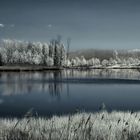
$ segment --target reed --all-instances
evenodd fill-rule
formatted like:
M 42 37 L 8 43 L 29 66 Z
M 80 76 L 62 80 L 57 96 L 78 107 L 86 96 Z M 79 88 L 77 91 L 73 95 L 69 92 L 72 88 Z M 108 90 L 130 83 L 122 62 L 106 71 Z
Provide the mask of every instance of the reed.
M 50 119 L 38 117 L 39 116 L 33 117 L 31 111 L 30 111 L 21 119 L 5 119 L 0 118 L 0 140 L 59 140 L 57 139 L 66 140 L 102 140 L 139 140 L 140 138 L 140 112 L 115 112 L 108 113 L 107 111 L 103 111 L 95 113 L 77 113 L 73 115 L 65 116 L 57 117 L 59 116 L 54 116 Z

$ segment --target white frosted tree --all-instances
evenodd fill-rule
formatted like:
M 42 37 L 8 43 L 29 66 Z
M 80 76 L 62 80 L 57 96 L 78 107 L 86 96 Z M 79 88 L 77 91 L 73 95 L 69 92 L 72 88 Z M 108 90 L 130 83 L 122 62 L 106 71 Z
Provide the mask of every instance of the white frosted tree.
M 81 56 L 80 60 L 81 62 L 80 61 L 81 65 L 82 66 L 88 65 L 87 64 L 87 62 L 84 56 Z
M 108 62 L 110 66 L 118 64 L 117 63 L 117 61 L 111 57 Z
M 96 58 L 95 58 L 94 62 L 95 60 L 95 65 L 98 66 L 99 66 L 101 62 L 100 63 L 100 59 Z
M 65 62 L 65 66 L 69 66 L 68 67 L 72 66 L 72 62 L 68 59 L 66 59 Z
M 54 54 L 54 66 L 60 66 L 60 50 L 58 45 L 55 41 Z
M 87 63 L 88 63 L 89 66 L 94 66 L 95 64 L 95 60 L 96 59 L 92 58 L 90 59 L 89 59 Z
M 48 66 L 53 66 L 54 65 L 54 61 L 53 58 L 49 57 L 48 56 L 47 63 Z
M 108 67 L 109 61 L 105 59 L 104 59 L 102 62 L 102 66 L 106 67 L 107 65 Z
M 19 65 L 26 64 L 35 65 L 39 65 L 54 66 L 52 65 L 59 66 L 63 66 L 65 65 L 66 55 L 65 48 L 63 44 L 59 42 L 59 43 L 56 41 L 51 42 L 49 45 L 46 43 L 42 44 L 41 42 L 29 42 L 13 40 L 3 40 L 1 44 L 0 51 L 0 58 L 1 64 L 7 65 L 11 64 L 9 65 L 21 64 Z
M 66 63 L 66 53 L 65 48 L 63 44 L 62 45 L 61 43 L 59 48 L 60 48 L 59 54 L 60 52 L 59 58 L 60 56 L 60 66 L 64 66 Z
M 44 43 L 42 47 L 42 62 L 44 65 L 48 65 L 49 66 L 48 62 L 49 56 L 49 47 L 47 43 Z
M 79 57 L 75 57 L 75 59 L 74 64 L 75 62 L 74 66 L 81 66 L 81 59 L 80 61 Z
M 71 59 L 71 66 L 74 67 L 76 63 L 76 61 L 73 57 L 73 59 Z

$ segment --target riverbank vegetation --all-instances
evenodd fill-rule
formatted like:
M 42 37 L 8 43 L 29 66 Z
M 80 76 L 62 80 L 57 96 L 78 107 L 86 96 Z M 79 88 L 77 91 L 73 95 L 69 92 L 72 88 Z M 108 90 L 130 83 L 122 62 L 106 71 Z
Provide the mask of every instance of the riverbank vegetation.
M 55 67 L 76 68 L 112 68 L 126 68 L 140 68 L 140 54 L 139 50 L 135 50 L 131 51 L 127 50 L 123 51 L 111 50 L 92 50 L 89 54 L 79 53 L 78 52 L 73 55 L 75 53 L 69 53 L 69 48 L 66 48 L 64 44 L 62 43 L 60 39 L 54 39 L 48 43 L 34 42 L 21 41 L 13 40 L 2 40 L 0 44 L 0 65 L 3 66 L 11 66 L 9 67 L 16 66 L 44 66 L 49 68 L 51 67 Z M 90 57 L 86 57 L 88 56 L 90 55 Z
M 35 65 L 52 66 L 60 66 L 64 65 L 65 57 L 65 50 L 64 45 L 60 42 L 56 40 L 51 41 L 49 44 L 45 43 L 36 42 L 29 42 L 13 40 L 3 40 L 1 44 L 0 51 L 0 61 L 1 65 L 6 65 L 10 66 L 14 65 L 23 66 Z
M 140 113 L 138 112 L 113 112 L 109 113 L 105 111 L 101 111 L 103 112 L 95 113 L 78 113 L 74 115 L 64 116 L 60 116 L 62 117 L 55 116 L 49 119 L 45 118 L 35 117 L 30 116 L 30 113 L 27 113 L 23 119 L 0 119 L 0 140 L 24 140 L 22 139 L 31 140 L 59 140 L 57 139 L 66 140 L 119 140 L 139 140 L 140 138 Z

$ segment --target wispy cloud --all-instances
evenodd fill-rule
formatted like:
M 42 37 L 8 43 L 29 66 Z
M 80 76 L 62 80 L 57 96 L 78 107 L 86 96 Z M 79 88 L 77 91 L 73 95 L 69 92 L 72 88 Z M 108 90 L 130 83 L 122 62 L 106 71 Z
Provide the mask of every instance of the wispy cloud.
M 52 28 L 53 27 L 52 24 L 48 24 L 48 28 Z
M 13 28 L 15 27 L 15 24 L 11 24 L 10 27 Z
M 0 27 L 3 28 L 5 27 L 5 25 L 1 23 L 0 22 Z

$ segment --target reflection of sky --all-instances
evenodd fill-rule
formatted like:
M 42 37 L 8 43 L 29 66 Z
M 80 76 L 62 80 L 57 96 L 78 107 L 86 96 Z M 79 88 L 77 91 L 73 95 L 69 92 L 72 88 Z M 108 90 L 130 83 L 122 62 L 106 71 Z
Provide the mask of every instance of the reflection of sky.
M 0 104 L 1 104 L 5 101 L 3 99 L 0 99 Z
M 47 116 L 57 114 L 57 115 L 70 113 L 74 113 L 77 109 L 81 110 L 92 111 L 98 111 L 99 106 L 104 102 L 108 110 L 129 110 L 131 109 L 136 110 L 140 110 L 140 96 L 139 94 L 140 88 L 139 84 L 121 84 L 117 83 L 109 84 L 101 84 L 97 83 L 91 84 L 83 83 L 85 84 L 75 83 L 61 83 L 54 81 L 49 83 L 47 79 L 59 79 L 67 77 L 70 78 L 76 77 L 75 78 L 83 77 L 86 78 L 97 77 L 101 78 L 105 77 L 107 78 L 111 77 L 118 78 L 139 78 L 139 72 L 135 70 L 99 70 L 87 71 L 70 70 L 66 71 L 62 71 L 62 73 L 58 72 L 34 72 L 28 73 L 24 72 L 20 73 L 1 73 L 0 78 L 0 116 L 13 116 L 20 117 L 24 115 L 30 108 L 34 108 L 37 113 L 42 116 L 47 115 Z
M 140 34 L 140 17 L 139 19 L 140 11 L 140 0 L 26 0 L 22 1 L 16 0 L 0 0 L 0 38 L 12 38 L 24 40 L 45 41 L 49 40 L 60 33 L 63 37 L 65 41 L 67 37 L 72 37 L 72 49 L 87 48 L 139 48 L 140 44 L 139 38 Z
M 140 86 L 138 85 L 119 85 L 115 84 L 111 85 L 105 84 L 100 85 L 98 84 L 83 85 L 79 84 L 70 84 L 69 87 L 70 91 L 68 96 L 65 88 L 62 93 L 61 91 L 61 95 L 60 99 L 55 100 L 55 97 L 51 98 L 48 94 L 40 94 L 36 93 L 23 95 L 9 96 L 3 96 L 4 103 L 0 104 L 0 117 L 2 116 L 6 117 L 10 116 L 15 117 L 20 117 L 24 115 L 30 108 L 34 108 L 34 110 L 38 112 L 39 115 L 43 116 L 58 115 L 72 113 L 76 112 L 76 110 L 83 111 L 83 110 L 88 111 L 99 111 L 99 106 L 104 102 L 108 110 L 126 110 L 124 111 L 131 110 L 140 110 L 140 94 L 139 96 Z
M 62 80 L 60 79 L 75 78 L 102 78 L 129 79 L 140 79 L 140 72 L 136 70 L 125 69 L 119 70 L 110 70 L 112 69 L 106 70 L 97 69 L 95 70 L 84 71 L 74 70 L 70 70 L 59 72 L 44 72 L 26 73 L 27 72 L 19 73 L 2 73 L 0 77 L 0 95 L 8 96 L 12 95 L 23 94 L 42 93 L 48 93 L 53 97 L 60 96 L 60 95 L 63 90 L 63 89 L 67 88 L 66 83 L 61 83 L 54 81 L 58 79 Z

